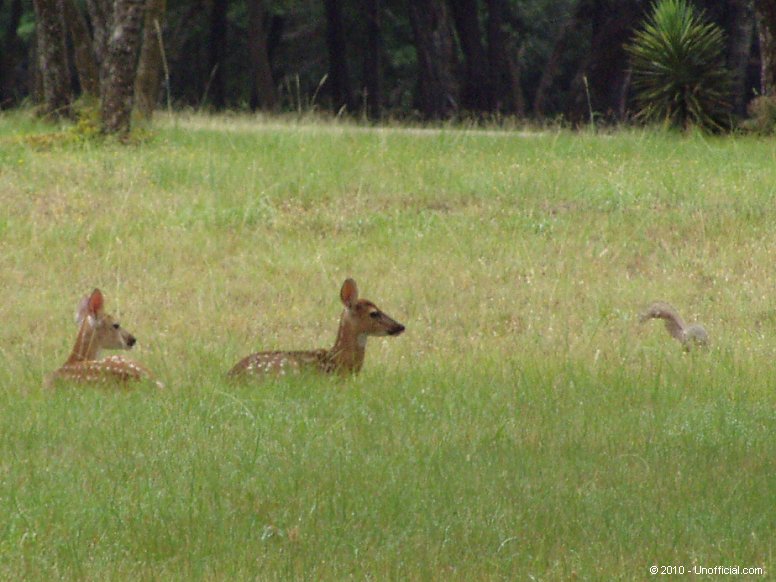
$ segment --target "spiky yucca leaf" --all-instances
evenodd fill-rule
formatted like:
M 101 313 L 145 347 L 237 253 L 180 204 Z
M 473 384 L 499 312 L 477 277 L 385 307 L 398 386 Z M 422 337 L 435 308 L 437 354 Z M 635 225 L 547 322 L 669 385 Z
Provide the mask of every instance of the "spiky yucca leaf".
M 699 13 L 685 0 L 657 0 L 651 15 L 626 49 L 629 54 L 633 73 L 633 83 L 639 109 L 637 116 L 648 122 L 663 122 L 676 126 L 686 127 L 696 125 L 708 130 L 720 130 L 728 126 L 729 108 L 728 98 L 730 84 L 728 72 L 723 63 L 724 37 L 722 30 L 715 24 L 704 21 L 703 12 Z

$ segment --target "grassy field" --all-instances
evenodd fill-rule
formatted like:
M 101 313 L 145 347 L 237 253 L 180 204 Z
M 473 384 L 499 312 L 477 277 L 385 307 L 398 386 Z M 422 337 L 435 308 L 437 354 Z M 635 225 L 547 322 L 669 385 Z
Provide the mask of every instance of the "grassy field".
M 2 580 L 344 580 L 608 580 L 650 579 L 649 567 L 762 567 L 761 580 L 776 574 L 776 141 L 746 137 L 710 138 L 635 131 L 606 135 L 462 130 L 372 130 L 331 123 L 195 116 L 161 117 L 144 142 L 128 146 L 28 137 L 51 131 L 24 115 L 5 115 L 0 120 L 0 560 Z M 408 327 L 402 337 L 370 340 L 363 372 L 356 378 L 297 377 L 244 385 L 226 383 L 224 374 L 239 358 L 258 349 L 327 347 L 333 343 L 341 307 L 337 293 L 346 276 L 357 279 L 362 294 Z M 148 385 L 129 392 L 73 388 L 45 391 L 42 378 L 65 361 L 76 335 L 73 313 L 80 297 L 97 285 L 105 292 L 107 308 L 139 339 L 132 356 L 152 368 L 168 387 L 161 392 Z M 709 329 L 711 350 L 686 355 L 657 322 L 638 324 L 638 311 L 654 300 L 667 300 Z

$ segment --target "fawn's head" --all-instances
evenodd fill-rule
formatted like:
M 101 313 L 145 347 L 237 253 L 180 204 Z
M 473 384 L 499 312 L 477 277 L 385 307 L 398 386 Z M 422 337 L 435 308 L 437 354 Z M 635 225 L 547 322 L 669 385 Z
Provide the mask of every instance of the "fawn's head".
M 127 331 L 123 329 L 117 321 L 103 310 L 104 299 L 100 289 L 95 289 L 89 296 L 85 296 L 80 303 L 76 315 L 76 320 L 80 327 L 80 337 L 87 345 L 87 350 L 95 353 L 102 349 L 131 349 L 136 342 L 136 338 Z
M 340 294 L 341 300 L 346 309 L 343 317 L 352 325 L 357 336 L 395 336 L 401 334 L 405 329 L 404 325 L 399 323 L 380 310 L 374 303 L 365 299 L 359 299 L 357 285 L 353 279 L 347 278 L 343 284 Z

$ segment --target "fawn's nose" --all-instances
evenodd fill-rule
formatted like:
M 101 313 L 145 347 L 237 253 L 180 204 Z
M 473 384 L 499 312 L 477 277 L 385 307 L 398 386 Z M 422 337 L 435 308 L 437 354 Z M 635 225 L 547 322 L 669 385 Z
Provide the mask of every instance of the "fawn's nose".
M 130 347 L 134 346 L 136 342 L 136 338 L 133 336 L 129 336 L 126 340 L 126 344 L 129 348 Z
M 392 336 L 401 334 L 405 329 L 405 325 L 398 324 L 390 330 L 389 335 L 393 335 Z

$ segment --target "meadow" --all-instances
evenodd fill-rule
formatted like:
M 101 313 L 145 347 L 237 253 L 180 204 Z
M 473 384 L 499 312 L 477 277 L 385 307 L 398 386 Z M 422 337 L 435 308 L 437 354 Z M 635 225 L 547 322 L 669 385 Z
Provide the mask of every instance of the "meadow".
M 0 580 L 634 580 L 650 578 L 650 566 L 759 567 L 764 580 L 776 574 L 776 141 L 748 136 L 713 137 L 628 129 L 611 133 L 507 130 L 366 128 L 340 122 L 183 114 L 160 118 L 131 146 L 63 138 L 38 139 L 53 130 L 24 113 L 0 115 Z M 340 284 L 351 275 L 362 293 L 408 328 L 400 338 L 370 338 L 362 374 L 346 378 L 305 375 L 243 384 L 228 383 L 224 374 L 238 359 L 255 350 L 329 347 L 337 331 Z M 106 306 L 139 341 L 130 355 L 154 370 L 167 387 L 140 386 L 133 390 L 42 387 L 44 376 L 63 363 L 76 337 L 73 313 L 80 298 L 97 286 L 105 292 Z M 689 321 L 703 321 L 711 338 L 710 350 L 685 353 L 657 321 L 639 324 L 638 312 L 654 300 L 671 301 Z

